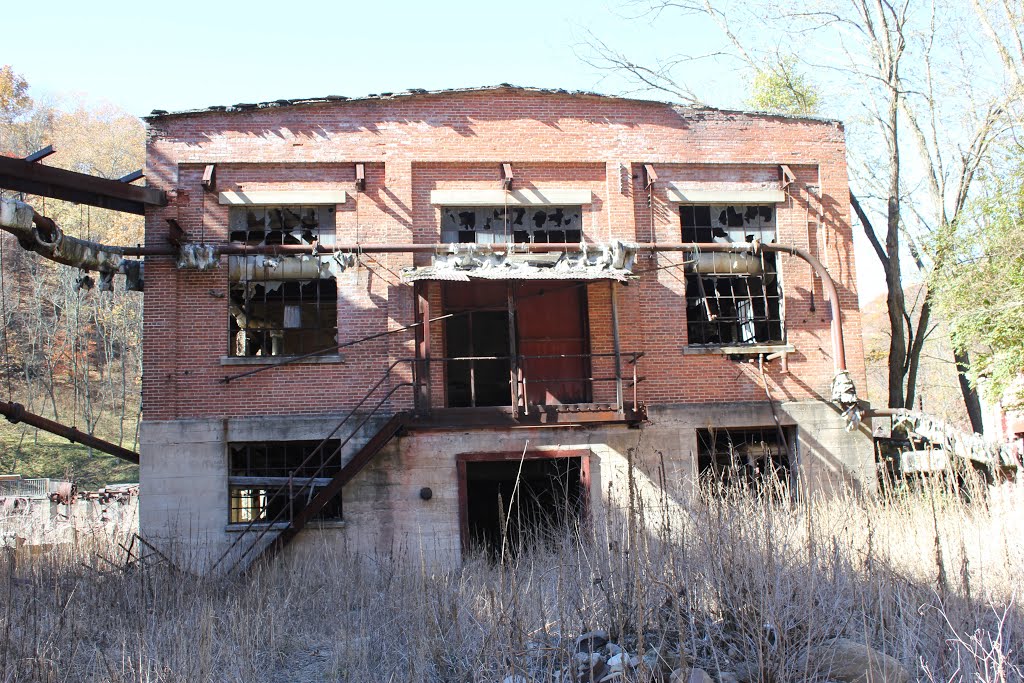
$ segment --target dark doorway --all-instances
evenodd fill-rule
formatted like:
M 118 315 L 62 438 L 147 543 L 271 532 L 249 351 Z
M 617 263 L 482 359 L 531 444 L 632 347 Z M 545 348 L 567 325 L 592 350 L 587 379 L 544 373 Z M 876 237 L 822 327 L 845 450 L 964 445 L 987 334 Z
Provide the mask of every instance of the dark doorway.
M 585 457 L 535 457 L 509 459 L 460 460 L 460 485 L 463 495 L 463 544 L 468 549 L 481 549 L 494 558 L 516 552 L 521 548 L 562 538 L 565 530 L 580 519 L 585 510 L 588 475 Z
M 473 360 L 448 361 L 446 377 L 447 402 L 449 407 L 511 406 L 511 391 L 508 298 L 507 284 L 503 283 L 474 283 L 470 286 L 446 286 L 444 293 L 446 312 L 459 314 L 445 321 L 444 331 L 446 356 L 450 358 L 472 358 Z M 498 358 L 492 361 L 481 358 Z

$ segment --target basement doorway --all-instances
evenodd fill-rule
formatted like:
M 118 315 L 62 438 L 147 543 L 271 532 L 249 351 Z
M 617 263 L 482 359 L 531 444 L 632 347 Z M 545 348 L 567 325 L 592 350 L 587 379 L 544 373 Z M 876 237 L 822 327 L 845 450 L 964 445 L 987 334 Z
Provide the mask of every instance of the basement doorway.
M 585 518 L 589 493 L 589 451 L 538 451 L 525 453 L 462 454 L 458 459 L 462 544 L 465 551 L 481 551 L 494 560 L 516 554 L 522 549 L 556 543 L 565 537 L 567 531 L 575 528 Z

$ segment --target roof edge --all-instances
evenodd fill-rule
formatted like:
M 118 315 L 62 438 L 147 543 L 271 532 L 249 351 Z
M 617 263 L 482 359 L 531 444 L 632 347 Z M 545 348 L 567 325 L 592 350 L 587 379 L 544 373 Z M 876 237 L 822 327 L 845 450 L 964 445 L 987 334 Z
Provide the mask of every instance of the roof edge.
M 658 99 L 605 94 L 591 91 L 522 86 L 504 83 L 496 85 L 431 90 L 414 88 L 399 92 L 385 92 L 352 97 L 340 95 L 330 95 L 319 97 L 283 99 L 254 103 L 239 103 L 232 105 L 213 105 L 203 108 L 174 111 L 155 109 L 148 115 L 140 118 L 148 122 L 218 113 L 239 113 L 300 106 L 311 106 L 335 103 L 347 103 L 396 100 L 415 97 L 478 93 L 505 90 L 536 94 L 541 94 L 623 101 L 670 106 L 681 114 L 693 112 L 710 112 L 772 118 L 843 126 L 841 120 L 814 116 L 800 116 L 778 113 L 719 108 L 705 105 L 686 105 Z

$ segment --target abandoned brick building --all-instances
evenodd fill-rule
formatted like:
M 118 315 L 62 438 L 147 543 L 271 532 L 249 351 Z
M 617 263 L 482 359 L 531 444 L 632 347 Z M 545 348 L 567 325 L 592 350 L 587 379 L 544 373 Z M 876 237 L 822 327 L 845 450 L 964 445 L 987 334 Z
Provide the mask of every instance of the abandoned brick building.
M 625 496 L 627 461 L 634 463 L 640 488 L 687 492 L 701 479 L 782 479 L 801 495 L 837 486 L 874 487 L 870 426 L 851 429 L 833 395 L 835 381 L 865 385 L 851 230 L 843 127 L 834 121 L 706 109 L 591 94 L 504 87 L 275 102 L 149 116 L 147 185 L 166 192 L 167 204 L 146 209 L 146 247 L 177 246 L 177 256 L 146 256 L 140 527 L 153 543 L 188 548 L 200 565 L 231 564 L 291 540 L 365 550 L 410 549 L 441 561 L 455 561 L 464 547 L 598 510 Z M 522 485 L 515 524 L 501 526 L 518 475 Z

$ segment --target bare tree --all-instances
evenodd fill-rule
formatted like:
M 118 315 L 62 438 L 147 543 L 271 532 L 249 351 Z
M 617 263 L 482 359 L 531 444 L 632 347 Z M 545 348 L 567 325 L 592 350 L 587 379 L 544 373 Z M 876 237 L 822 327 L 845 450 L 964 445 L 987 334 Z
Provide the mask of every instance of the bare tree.
M 779 57 L 782 44 L 808 69 L 825 77 L 823 101 L 851 123 L 851 180 L 861 198 L 851 194 L 851 205 L 885 273 L 889 328 L 888 406 L 913 407 L 924 342 L 933 330 L 931 294 L 925 289 L 909 303 L 905 293 L 904 259 L 909 254 L 915 276 L 946 266 L 946 258 L 930 249 L 932 235 L 957 221 L 966 205 L 981 167 L 992 162 L 992 147 L 1020 119 L 1011 115 L 1020 102 L 1024 71 L 1020 5 L 1006 0 L 973 0 L 973 10 L 942 0 L 925 4 L 908 0 L 809 0 L 742 2 L 731 0 L 649 0 L 628 4 L 655 19 L 672 14 L 711 20 L 730 47 L 729 56 L 758 74 L 769 65 L 786 65 Z M 657 70 L 658 79 L 651 83 L 623 54 L 611 53 L 603 43 L 590 42 L 592 64 L 627 74 L 634 82 L 666 93 L 689 92 L 693 102 L 701 99 L 687 87 L 666 85 L 680 81 L 681 71 Z M 965 374 L 971 360 L 963 350 L 955 355 L 963 397 L 974 431 L 982 432 L 980 403 Z M 744 26 L 759 26 L 757 46 L 747 39 Z M 663 61 L 663 65 L 685 65 L 683 56 Z M 777 74 L 777 84 L 793 81 Z

